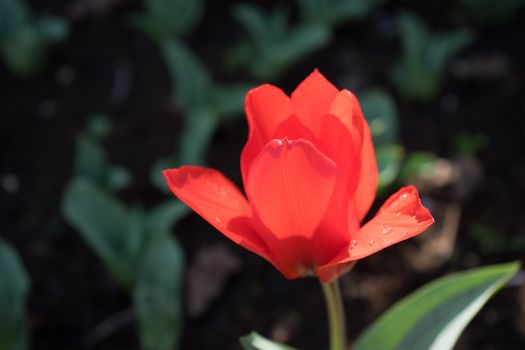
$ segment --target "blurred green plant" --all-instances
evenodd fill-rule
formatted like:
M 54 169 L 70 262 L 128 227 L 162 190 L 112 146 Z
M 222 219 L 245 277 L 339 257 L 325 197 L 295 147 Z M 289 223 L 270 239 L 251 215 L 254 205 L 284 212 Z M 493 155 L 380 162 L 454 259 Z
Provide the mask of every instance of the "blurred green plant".
M 508 253 L 517 253 L 523 251 L 525 248 L 525 239 L 521 234 L 507 235 L 503 235 L 497 232 L 495 228 L 475 221 L 474 223 L 470 224 L 467 231 L 470 238 L 473 240 L 477 247 L 477 251 L 483 256 Z
M 205 67 L 184 44 L 176 39 L 162 41 L 161 47 L 173 84 L 177 103 L 183 111 L 183 125 L 174 154 L 156 161 L 151 171 L 151 179 L 159 189 L 168 190 L 161 172 L 163 169 L 176 167 L 184 164 L 201 165 L 206 163 L 205 158 L 208 147 L 216 129 L 221 125 L 228 122 L 242 114 L 244 97 L 252 85 L 244 83 L 218 84 L 213 81 Z
M 518 12 L 525 3 L 525 0 L 462 0 L 461 4 L 469 16 L 478 22 L 487 24 L 496 23 L 501 23 L 512 19 Z
M 433 177 L 434 173 L 434 164 L 439 160 L 438 156 L 429 152 L 419 151 L 410 153 L 404 160 L 401 167 L 399 175 L 400 180 L 405 183 L 413 183 L 415 179 L 419 179 L 423 181 L 429 181 Z
M 368 122 L 372 136 L 376 154 L 376 159 L 378 166 L 379 175 L 378 192 L 380 193 L 396 180 L 405 153 L 403 146 L 399 143 L 398 128 L 398 120 L 395 102 L 391 96 L 385 91 L 378 89 L 371 89 L 359 95 L 360 104 L 364 115 Z
M 115 190 L 123 189 L 129 185 L 131 181 L 131 176 L 127 170 L 123 167 L 110 164 L 107 158 L 106 153 L 102 145 L 102 141 L 110 134 L 112 128 L 110 120 L 108 116 L 104 114 L 95 114 L 89 117 L 85 131 L 78 136 L 76 143 L 74 166 L 74 174 L 75 176 L 84 178 L 104 188 Z
M 296 349 L 276 342 L 268 339 L 262 336 L 256 332 L 252 332 L 245 336 L 244 336 L 239 339 L 243 349 L 248 350 L 296 350 Z
M 5 63 L 14 74 L 21 76 L 28 76 L 38 72 L 43 66 L 47 60 L 51 45 L 59 42 L 65 39 L 69 33 L 69 28 L 67 23 L 63 20 L 56 17 L 45 16 L 41 18 L 35 18 L 23 0 L 2 0 L 0 3 L 0 55 Z
M 244 26 L 247 36 L 239 44 L 228 51 L 225 60 L 225 66 L 231 70 L 238 69 L 246 71 L 253 77 L 265 81 L 273 81 L 279 78 L 291 67 L 308 55 L 328 44 L 331 39 L 331 32 L 328 26 L 312 22 L 303 22 L 294 26 L 290 25 L 290 16 L 284 7 L 277 7 L 270 15 L 254 5 L 241 4 L 233 8 L 234 17 Z
M 178 342 L 182 325 L 182 292 L 183 254 L 177 242 L 170 234 L 171 227 L 187 212 L 187 208 L 179 201 L 171 200 L 161 204 L 147 212 L 139 207 L 128 207 L 92 183 L 81 178 L 75 178 L 67 187 L 62 204 L 63 215 L 98 255 L 118 283 L 132 295 L 135 310 L 138 321 L 139 334 L 143 350 L 173 350 Z
M 180 37 L 185 35 L 192 31 L 200 20 L 204 10 L 204 5 L 202 1 L 198 0 L 144 0 L 145 13 L 136 14 L 131 17 L 131 22 L 133 26 L 142 31 L 156 40 L 159 41 L 173 37 Z
M 447 66 L 451 58 L 472 42 L 473 36 L 469 30 L 461 29 L 445 34 L 433 34 L 422 20 L 413 14 L 404 12 L 399 15 L 398 19 L 402 49 L 401 59 L 393 65 L 390 72 L 390 77 L 400 93 L 404 97 L 427 101 L 435 98 L 439 94 Z
M 396 349 L 433 349 L 448 350 L 452 349 L 461 333 L 470 321 L 476 315 L 486 302 L 514 276 L 520 267 L 520 263 L 508 263 L 483 267 L 449 275 L 438 279 L 424 286 L 394 305 L 367 329 L 354 344 L 354 350 L 377 349 L 391 350 Z
M 28 277 L 24 267 L 14 249 L 4 240 L 0 239 L 0 349 L 5 350 L 25 350 L 29 348 L 29 339 L 27 323 L 25 317 L 25 308 L 26 298 L 30 285 Z
M 241 115 L 245 93 L 253 84 L 221 84 L 214 82 L 203 63 L 188 48 L 181 39 L 193 30 L 201 18 L 204 7 L 204 2 L 199 0 L 145 0 L 146 13 L 134 15 L 131 20 L 132 25 L 146 34 L 159 46 L 171 78 L 176 104 L 182 110 L 183 125 L 173 154 L 159 159 L 152 166 L 150 176 L 153 184 L 164 191 L 168 190 L 161 172 L 165 169 L 175 167 L 184 164 L 200 165 L 205 164 L 205 156 L 211 140 L 216 130 L 221 124 L 226 123 L 233 117 Z
M 353 345 L 353 349 L 358 350 L 380 349 L 389 350 L 400 350 L 404 349 L 425 350 L 432 349 L 451 350 L 462 332 L 472 319 L 495 293 L 503 287 L 518 271 L 521 265 L 517 262 L 512 263 L 493 265 L 448 275 L 430 282 L 395 304 L 366 329 Z M 248 335 L 240 338 L 241 345 L 247 350 L 293 350 L 293 348 L 269 340 L 254 332 Z
M 310 22 L 322 24 L 326 26 L 332 26 L 339 25 L 347 21 L 358 20 L 367 16 L 374 10 L 384 4 L 388 0 L 297 0 L 301 17 L 306 22 Z
M 489 146 L 489 139 L 487 135 L 479 133 L 475 134 L 463 132 L 457 135 L 454 139 L 454 153 L 462 155 L 474 155 L 478 152 L 485 149 Z

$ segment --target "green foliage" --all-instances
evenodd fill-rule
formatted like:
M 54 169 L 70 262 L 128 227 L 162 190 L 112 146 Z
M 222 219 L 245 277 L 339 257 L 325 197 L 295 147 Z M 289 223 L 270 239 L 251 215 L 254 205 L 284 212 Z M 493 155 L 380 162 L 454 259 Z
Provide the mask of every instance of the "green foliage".
M 397 179 L 401 166 L 401 164 L 405 154 L 404 149 L 401 145 L 395 144 L 386 144 L 376 148 L 376 159 L 378 167 L 379 178 L 378 187 L 378 192 L 382 192 L 384 190 Z
M 466 326 L 493 294 L 503 286 L 519 269 L 519 263 L 509 263 L 479 268 L 464 272 L 449 275 L 434 281 L 421 288 L 396 304 L 392 307 L 367 329 L 354 345 L 354 350 L 382 349 L 386 350 L 403 349 L 438 349 L 443 350 L 452 349 L 460 334 Z
M 489 144 L 489 139 L 487 135 L 481 134 L 461 133 L 455 137 L 454 142 L 454 149 L 455 153 L 459 154 L 474 155 L 479 151 L 487 148 Z
M 398 120 L 395 102 L 391 96 L 383 90 L 376 89 L 372 89 L 360 95 L 360 102 L 363 113 L 369 125 L 372 136 L 375 149 L 379 173 L 379 177 L 378 192 L 384 191 L 397 177 L 404 155 L 404 148 L 399 144 L 398 129 Z
M 204 66 L 196 56 L 180 41 L 174 39 L 163 42 L 161 46 L 162 53 L 168 69 L 175 93 L 176 93 L 178 103 L 183 110 L 187 110 L 207 103 L 207 95 L 212 83 L 209 74 Z
M 16 74 L 22 76 L 27 76 L 36 73 L 42 68 L 48 57 L 50 46 L 63 40 L 67 37 L 69 30 L 67 23 L 58 18 L 52 17 L 45 17 L 35 20 L 23 0 L 2 0 L 0 3 L 0 55 L 8 67 Z
M 362 19 L 370 14 L 374 10 L 387 1 L 385 0 L 297 0 L 301 16 L 306 22 L 313 22 L 329 26 L 338 25 L 347 21 Z
M 440 90 L 447 65 L 451 58 L 469 44 L 473 39 L 472 33 L 465 29 L 457 30 L 453 32 L 444 34 L 433 34 L 421 19 L 410 13 L 401 13 L 398 19 L 402 46 L 402 57 L 391 69 L 391 79 L 403 96 L 420 100 L 430 100 L 436 97 Z
M 78 177 L 70 183 L 66 190 L 62 205 L 64 217 L 81 235 L 102 260 L 117 282 L 132 294 L 138 322 L 141 342 L 144 349 L 168 350 L 174 348 L 178 341 L 182 324 L 181 305 L 181 290 L 183 267 L 183 254 L 176 241 L 170 235 L 170 229 L 187 211 L 186 206 L 179 201 L 171 200 L 161 204 L 146 213 L 139 208 L 129 208 L 94 184 Z
M 234 7 L 234 16 L 244 27 L 248 36 L 234 48 L 230 50 L 226 58 L 226 65 L 232 69 L 241 69 L 246 71 L 255 78 L 266 81 L 272 81 L 279 78 L 288 69 L 309 54 L 325 46 L 331 39 L 331 32 L 327 27 L 316 23 L 302 23 L 295 26 L 290 26 L 288 12 L 282 7 L 276 8 L 272 14 L 268 15 L 255 6 L 245 4 Z
M 174 36 L 180 37 L 185 35 L 192 31 L 200 20 L 204 9 L 204 5 L 202 0 L 145 0 L 145 13 L 134 15 L 131 19 L 133 25 L 154 39 L 161 42 Z
M 295 348 L 290 347 L 270 340 L 262 336 L 256 332 L 253 332 L 249 334 L 240 338 L 240 342 L 244 350 L 295 350 Z
M 182 321 L 182 296 L 183 254 L 177 242 L 165 231 L 152 239 L 142 259 L 142 263 L 138 272 L 137 282 L 133 292 L 133 300 L 138 320 L 138 325 L 141 336 L 142 350 L 169 350 L 174 348 L 179 341 Z
M 521 7 L 525 4 L 525 0 L 462 0 L 461 2 L 464 8 L 471 18 L 481 23 L 485 23 L 489 24 L 494 23 L 501 23 L 510 20 L 517 14 Z
M 66 190 L 63 202 L 63 212 L 66 219 L 83 237 L 102 259 L 115 278 L 123 287 L 130 289 L 135 283 L 138 267 L 144 248 L 149 240 L 157 234 L 169 232 L 169 230 L 180 218 L 186 214 L 187 209 L 181 202 L 174 200 L 168 201 L 159 205 L 147 213 L 138 208 L 128 208 L 112 196 L 86 180 L 77 178 L 70 183 Z
M 104 188 L 115 190 L 122 189 L 128 186 L 131 181 L 131 177 L 128 171 L 122 167 L 110 164 L 101 143 L 104 138 L 108 136 L 111 131 L 111 124 L 107 115 L 97 114 L 90 118 L 85 132 L 79 136 L 77 140 L 74 164 L 74 170 L 75 176 L 84 178 Z
M 415 178 L 426 180 L 430 179 L 433 175 L 433 169 L 434 165 L 438 158 L 435 154 L 427 152 L 413 152 L 408 155 L 405 159 L 402 165 L 400 172 L 399 177 L 402 181 L 406 183 L 410 183 Z
M 195 55 L 180 41 L 174 39 L 165 41 L 161 46 L 162 51 L 174 88 L 178 105 L 187 113 L 199 113 L 194 110 L 209 110 L 209 113 L 213 113 L 218 122 L 227 121 L 232 116 L 237 116 L 242 112 L 243 108 L 244 95 L 253 84 L 218 84 L 213 81 L 205 67 Z M 193 116 L 183 116 L 187 119 L 193 119 Z
M 468 235 L 475 243 L 477 247 L 476 251 L 485 256 L 493 254 L 518 253 L 525 249 L 525 237 L 518 233 L 511 235 L 500 234 L 496 228 L 476 222 L 468 226 Z
M 116 280 L 123 286 L 128 289 L 134 284 L 138 262 L 145 239 L 139 228 L 142 224 L 142 215 L 137 211 L 130 211 L 124 205 L 107 193 L 100 189 L 95 185 L 82 179 L 76 179 L 67 187 L 63 203 L 63 213 L 68 222 L 75 228 L 102 259 Z
M 175 155 L 157 160 L 151 170 L 151 180 L 158 188 L 167 190 L 164 179 L 161 173 L 163 169 L 170 168 L 183 164 L 190 164 L 197 165 L 205 163 L 205 155 L 215 131 L 222 123 L 230 121 L 232 117 L 241 115 L 243 107 L 244 96 L 252 84 L 218 84 L 213 81 L 204 66 L 194 54 L 180 41 L 174 39 L 163 41 L 161 48 L 174 86 L 177 102 L 183 111 L 183 124 Z
M 399 142 L 398 137 L 399 121 L 398 123 L 397 108 L 394 99 L 385 91 L 378 89 L 370 89 L 359 96 L 360 104 L 364 115 L 368 122 L 373 139 L 374 145 L 393 144 Z
M 30 284 L 27 274 L 18 256 L 12 247 L 6 242 L 0 239 L 0 349 L 7 350 L 26 350 L 29 346 L 29 339 L 27 325 L 25 318 L 25 303 Z

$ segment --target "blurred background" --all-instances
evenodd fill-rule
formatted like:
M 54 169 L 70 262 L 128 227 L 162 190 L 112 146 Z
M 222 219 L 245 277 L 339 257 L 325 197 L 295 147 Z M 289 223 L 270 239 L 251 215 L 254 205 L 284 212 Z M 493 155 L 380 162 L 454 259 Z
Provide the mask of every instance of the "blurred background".
M 239 349 L 237 338 L 253 330 L 305 350 L 322 349 L 328 341 L 324 302 L 316 279 L 286 280 L 268 263 L 232 243 L 173 198 L 160 176 L 160 170 L 187 163 L 216 167 L 240 185 L 239 157 L 247 135 L 242 103 L 247 90 L 264 82 L 276 84 L 288 93 L 316 67 L 335 85 L 356 92 L 372 131 L 380 170 L 380 184 L 372 215 L 383 200 L 405 183 L 416 184 L 437 222 L 426 233 L 363 260 L 341 282 L 346 305 L 350 341 L 390 305 L 423 284 L 446 273 L 499 262 L 525 259 L 525 8 L 523 0 L 398 1 L 378 0 L 217 1 L 187 0 L 0 0 L 0 238 L 0 349 L 153 349 L 158 350 Z M 457 349 L 525 349 L 525 276 L 519 275 L 484 308 L 461 337 Z

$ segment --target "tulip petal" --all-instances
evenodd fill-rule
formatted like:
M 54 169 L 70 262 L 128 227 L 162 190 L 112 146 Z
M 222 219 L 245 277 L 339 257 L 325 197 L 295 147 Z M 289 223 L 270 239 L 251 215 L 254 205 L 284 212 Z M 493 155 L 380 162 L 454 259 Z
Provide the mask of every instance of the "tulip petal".
M 216 170 L 194 166 L 184 166 L 180 168 L 165 170 L 163 174 L 171 190 L 177 197 L 218 230 L 233 241 L 247 249 L 269 260 L 268 250 L 249 223 L 252 215 L 250 206 L 245 198 L 233 183 Z
M 342 177 L 346 183 L 347 190 L 344 194 L 345 198 L 351 198 L 355 191 L 360 178 L 361 156 L 361 145 L 354 142 L 353 137 L 349 129 L 343 124 L 339 118 L 330 114 L 326 114 L 323 118 L 322 122 L 320 139 L 318 148 L 337 164 L 341 172 Z
M 354 200 L 359 220 L 363 219 L 369 210 L 375 198 L 378 182 L 378 172 L 376 159 L 370 131 L 357 100 L 354 94 L 347 90 L 342 90 L 334 100 L 330 108 L 330 113 L 336 116 L 348 127 L 351 132 L 353 141 L 361 147 L 361 163 L 359 180 L 355 194 Z
M 280 89 L 269 84 L 265 84 L 251 90 L 247 94 L 245 100 L 245 107 L 246 115 L 249 127 L 249 134 L 247 142 L 242 152 L 241 159 L 241 169 L 244 183 L 251 163 L 267 143 L 274 138 L 273 136 L 278 127 L 293 114 L 290 98 Z
M 348 129 L 337 117 L 327 114 L 323 118 L 321 130 L 321 138 L 316 145 L 321 151 L 336 163 L 338 170 L 338 174 L 334 190 L 327 210 L 313 238 L 313 243 L 318 248 L 315 252 L 315 258 L 316 266 L 324 265 L 340 252 L 343 248 L 347 246 L 350 239 L 350 232 L 355 232 L 360 226 L 356 216 L 348 215 L 348 206 L 352 204 L 350 200 L 355 192 L 357 183 L 359 181 L 360 157 Z
M 336 258 L 330 263 L 318 268 L 317 272 L 320 278 L 325 281 L 334 278 L 334 269 L 343 270 L 352 261 L 363 258 L 387 247 L 417 235 L 427 229 L 430 225 L 434 223 L 434 220 L 428 209 L 423 206 L 421 202 L 416 188 L 412 186 L 405 186 L 387 200 L 379 210 L 375 217 L 366 224 L 353 236 L 348 249 Z
M 279 262 L 283 273 L 289 277 L 300 269 L 308 269 L 314 265 L 313 256 L 314 247 L 311 239 L 327 210 L 335 185 L 338 172 L 336 164 L 322 153 L 309 141 L 301 139 L 291 141 L 285 138 L 272 140 L 252 163 L 246 186 L 248 196 L 254 212 L 262 225 L 267 229 L 267 233 L 261 233 L 261 237 L 266 243 L 272 255 L 273 260 Z
M 328 112 L 333 101 L 340 91 L 331 83 L 316 69 L 304 80 L 298 86 L 291 95 L 291 99 L 294 110 L 298 115 L 302 124 L 306 126 L 316 137 L 319 137 L 321 125 L 322 117 Z

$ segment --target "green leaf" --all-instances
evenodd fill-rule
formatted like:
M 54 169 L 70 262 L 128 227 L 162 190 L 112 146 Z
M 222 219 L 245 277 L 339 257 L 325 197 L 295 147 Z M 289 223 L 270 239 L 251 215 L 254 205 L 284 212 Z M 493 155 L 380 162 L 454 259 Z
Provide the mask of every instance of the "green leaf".
M 226 121 L 234 117 L 237 117 L 243 114 L 244 108 L 244 99 L 247 93 L 256 84 L 248 84 L 238 83 L 240 84 L 217 85 L 211 89 L 211 94 L 212 92 L 211 99 L 210 108 L 220 117 L 221 121 Z
M 30 284 L 26 271 L 18 256 L 12 247 L 6 242 L 0 239 L 0 339 L 0 349 L 7 350 L 24 350 L 28 348 L 29 341 L 27 325 L 25 318 L 25 303 Z
M 403 349 L 436 349 L 443 350 L 452 349 L 461 333 L 466 326 L 493 294 L 503 286 L 519 270 L 519 263 L 509 263 L 479 268 L 446 276 L 430 283 L 416 291 L 393 306 L 371 326 L 365 332 L 354 345 L 353 350 L 382 349 L 386 350 Z
M 401 59 L 392 66 L 390 76 L 402 95 L 419 100 L 430 100 L 436 97 L 441 87 L 446 68 L 451 58 L 471 42 L 473 37 L 469 30 L 462 29 L 442 34 L 433 34 L 422 20 L 413 14 L 404 12 L 399 15 L 398 19 L 402 48 Z
M 49 53 L 50 44 L 55 43 L 65 38 L 69 32 L 67 23 L 59 18 L 51 17 L 44 17 L 38 20 L 32 20 L 30 11 L 25 5 L 23 1 L 17 0 L 2 0 L 0 3 L 0 54 L 4 61 L 15 74 L 22 76 L 28 76 L 39 71 L 47 60 Z
M 116 280 L 125 288 L 129 288 L 134 284 L 136 267 L 140 253 L 141 245 L 144 240 L 142 229 L 142 222 L 141 213 L 137 211 L 128 211 L 126 207 L 116 199 L 93 184 L 83 179 L 74 179 L 67 188 L 62 203 L 63 214 L 66 219 L 82 236 L 91 247 L 101 258 Z
M 20 0 L 2 0 L 0 3 L 0 41 L 8 35 L 19 30 L 21 28 L 25 27 L 29 23 L 30 19 L 30 14 L 28 9 L 24 1 Z
M 89 116 L 86 128 L 86 132 L 89 138 L 100 141 L 103 140 L 109 136 L 112 130 L 112 123 L 109 116 L 104 113 L 96 113 Z
M 371 14 L 371 12 L 387 1 L 385 0 L 298 0 L 299 9 L 302 17 L 305 20 L 320 23 L 329 26 L 338 25 L 347 21 L 352 20 L 360 19 Z
M 160 41 L 170 38 L 172 36 L 182 36 L 187 34 L 193 30 L 201 18 L 204 8 L 202 0 L 145 0 L 146 13 L 138 14 L 131 18 L 131 23 L 136 27 L 152 37 L 154 39 Z
M 182 251 L 175 240 L 165 233 L 156 236 L 151 240 L 144 254 L 138 273 L 137 283 L 133 291 L 133 303 L 138 320 L 139 334 L 143 350 L 171 350 L 175 348 L 179 340 L 182 326 L 183 315 L 182 310 L 182 293 L 183 255 Z
M 47 56 L 47 44 L 32 26 L 26 25 L 11 33 L 0 41 L 0 52 L 5 62 L 14 73 L 21 76 L 28 76 L 35 73 L 41 69 Z
M 428 48 L 426 51 L 426 60 L 429 71 L 438 74 L 444 74 L 446 66 L 452 57 L 456 55 L 465 47 L 473 41 L 473 35 L 468 29 L 459 29 L 453 32 L 434 36 L 433 40 L 428 43 Z
M 274 80 L 281 76 L 289 68 L 307 55 L 326 45 L 331 39 L 331 31 L 326 26 L 315 23 L 305 23 L 295 26 L 289 26 L 289 14 L 281 7 L 277 7 L 271 14 L 267 14 L 256 6 L 250 5 L 239 5 L 234 10 L 234 14 L 237 19 L 246 29 L 247 37 L 235 47 L 229 51 L 226 60 L 226 65 L 232 69 L 242 69 L 247 71 L 255 78 L 268 81 Z
M 104 150 L 99 143 L 81 134 L 77 139 L 76 146 L 76 152 L 74 162 L 74 171 L 76 175 L 86 178 L 93 182 L 99 184 L 103 181 L 108 164 Z
M 117 190 L 123 189 L 129 186 L 131 182 L 132 178 L 128 170 L 121 166 L 112 166 L 107 169 L 104 183 L 108 189 Z
M 265 48 L 264 55 L 269 61 L 264 69 L 260 69 L 270 78 L 276 78 L 281 76 L 291 67 L 308 55 L 320 49 L 329 43 L 331 39 L 331 33 L 329 29 L 324 26 L 313 24 L 302 24 L 292 28 L 281 41 Z
M 177 163 L 187 165 L 201 165 L 205 163 L 206 152 L 218 124 L 218 116 L 209 109 L 195 109 L 189 111 L 185 117 L 184 121 L 185 121 L 180 137 L 177 158 Z
M 39 34 L 43 40 L 44 40 L 48 43 L 56 43 L 62 41 L 68 37 L 69 33 L 69 27 L 67 23 L 63 20 L 59 18 L 55 17 L 44 17 L 35 22 L 35 29 Z
M 371 89 L 360 95 L 359 101 L 364 115 L 368 122 L 373 139 L 374 145 L 377 146 L 384 144 L 393 144 L 398 142 L 398 122 L 396 106 L 395 102 L 389 94 L 380 89 Z
M 401 165 L 402 160 L 404 156 L 404 149 L 402 146 L 395 144 L 384 144 L 386 145 L 381 145 L 375 148 L 376 154 L 376 159 L 378 166 L 379 178 L 378 189 L 379 193 L 392 183 L 397 177 L 399 173 Z
M 246 350 L 295 350 L 295 348 L 290 347 L 270 340 L 262 336 L 256 332 L 253 332 L 249 334 L 240 338 L 240 342 L 242 346 Z
M 196 108 L 201 108 L 209 103 L 212 83 L 209 75 L 205 67 L 195 55 L 181 42 L 174 39 L 168 40 L 162 42 L 162 51 L 172 82 L 173 82 L 177 100 L 185 110 Z
M 83 178 L 106 189 L 115 190 L 119 190 L 128 186 L 132 180 L 130 173 L 123 167 L 116 165 L 112 165 L 108 162 L 105 151 L 101 144 L 102 139 L 106 138 L 111 131 L 111 124 L 107 115 L 103 114 L 94 114 L 89 118 L 85 133 L 80 135 L 77 139 L 76 149 L 74 163 L 74 168 L 75 176 Z
M 149 211 L 146 218 L 146 231 L 152 234 L 168 233 L 176 223 L 190 212 L 189 208 L 182 202 L 176 199 L 170 199 L 158 205 Z
M 435 163 L 438 158 L 435 154 L 428 152 L 413 152 L 406 157 L 404 161 L 399 175 L 401 180 L 406 183 L 412 182 L 415 177 L 425 179 L 429 179 L 433 174 L 433 167 Z
M 252 39 L 257 43 L 262 46 L 271 44 L 271 39 L 278 39 L 282 36 L 288 23 L 282 19 L 287 17 L 286 12 L 282 7 L 276 9 L 273 15 L 267 15 L 257 6 L 246 4 L 240 4 L 233 8 L 233 15 L 244 27 Z
M 167 157 L 163 157 L 156 160 L 153 164 L 150 169 L 150 180 L 153 185 L 158 189 L 164 192 L 169 193 L 170 191 L 165 179 L 162 173 L 163 170 L 177 167 L 177 161 L 174 156 L 169 156 Z

